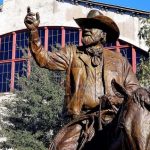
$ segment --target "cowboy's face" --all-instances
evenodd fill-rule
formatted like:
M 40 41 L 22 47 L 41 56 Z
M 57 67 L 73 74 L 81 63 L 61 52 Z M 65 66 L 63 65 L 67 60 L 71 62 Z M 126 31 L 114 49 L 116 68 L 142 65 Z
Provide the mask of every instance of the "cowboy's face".
M 103 30 L 95 28 L 86 28 L 82 29 L 83 33 L 82 34 L 82 40 L 83 44 L 87 46 L 93 44 L 99 44 L 97 43 L 104 44 L 106 41 L 106 32 L 103 31 Z

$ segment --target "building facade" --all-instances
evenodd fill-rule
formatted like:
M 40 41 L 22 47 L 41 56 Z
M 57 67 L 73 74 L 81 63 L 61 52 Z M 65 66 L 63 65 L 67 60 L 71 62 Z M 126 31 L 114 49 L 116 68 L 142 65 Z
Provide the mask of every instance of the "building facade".
M 40 13 L 41 23 L 40 22 L 39 32 L 43 46 L 47 51 L 51 51 L 53 47 L 63 47 L 66 45 L 71 44 L 82 45 L 81 41 L 82 31 L 76 24 L 72 18 L 86 17 L 86 16 L 90 9 L 98 9 L 105 15 L 109 16 L 116 22 L 119 27 L 120 31 L 120 36 L 117 42 L 113 43 L 108 43 L 105 45 L 108 49 L 122 53 L 123 56 L 127 57 L 133 68 L 133 70 L 136 74 L 136 69 L 142 57 L 148 58 L 148 47 L 145 46 L 144 42 L 138 38 L 138 33 L 141 26 L 140 18 L 146 18 L 150 16 L 150 13 L 148 12 L 111 5 L 85 0 L 35 0 L 25 0 L 27 1 L 19 0 L 4 0 L 3 6 L 1 7 L 0 16 L 1 21 L 0 28 L 0 92 L 8 92 L 13 91 L 16 86 L 17 79 L 16 78 L 16 74 L 29 76 L 31 71 L 30 60 L 31 55 L 28 46 L 28 32 L 25 28 L 24 22 L 24 18 L 27 10 L 27 6 L 30 6 L 32 11 Z M 26 57 L 24 54 L 25 50 L 27 53 Z M 27 70 L 24 70 L 24 66 L 26 66 Z

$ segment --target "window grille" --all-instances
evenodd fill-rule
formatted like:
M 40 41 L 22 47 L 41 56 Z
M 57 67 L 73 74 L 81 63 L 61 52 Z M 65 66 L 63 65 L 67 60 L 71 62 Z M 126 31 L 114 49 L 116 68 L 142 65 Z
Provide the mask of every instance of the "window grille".
M 79 29 L 67 28 L 65 29 L 66 33 L 65 40 L 66 45 L 75 44 L 75 45 L 79 45 Z
M 15 89 L 19 89 L 20 87 L 19 82 L 18 84 L 18 79 L 21 77 L 27 77 L 27 61 L 17 61 L 19 62 L 15 62 L 15 86 L 14 84 L 15 88 Z
M 1 46 L 0 53 L 0 60 L 7 60 L 12 58 L 12 37 L 13 37 L 11 33 L 10 35 L 6 35 L 1 37 L 1 44 L 0 48 Z
M 24 31 L 15 32 L 16 34 L 16 39 L 13 38 L 15 38 L 14 34 L 10 33 L 11 34 L 2 35 L 0 38 L 0 92 L 8 92 L 11 90 L 10 87 L 13 88 L 13 83 L 15 88 L 17 88 L 17 81 L 18 83 L 16 76 L 27 76 L 28 71 L 30 70 L 30 66 L 28 48 L 28 41 L 29 35 L 27 30 L 22 30 Z M 62 37 L 64 37 L 66 45 L 72 44 L 79 45 L 79 29 L 75 28 L 64 27 L 65 38 L 62 34 L 62 30 L 61 27 L 48 27 L 48 50 L 51 51 L 54 47 L 54 51 L 56 47 L 60 48 L 62 44 Z M 132 46 L 129 45 L 124 41 L 119 40 L 120 44 L 120 47 L 118 47 L 123 56 L 125 56 L 129 61 L 132 65 L 133 60 L 132 59 Z M 137 66 L 140 62 L 140 59 L 143 58 L 148 59 L 148 53 L 145 52 L 140 49 L 136 48 L 136 62 Z M 63 83 L 65 73 L 63 72 L 55 71 L 52 76 L 51 78 L 57 82 L 62 83 Z M 40 26 L 39 31 L 39 36 L 40 36 L 43 47 L 44 47 L 45 41 L 45 28 Z M 115 50 L 116 48 L 116 43 L 108 43 L 104 46 L 111 50 Z M 15 55 L 12 54 L 12 50 L 16 44 Z M 14 83 L 10 80 L 14 77 L 13 76 L 15 77 Z M 16 57 L 12 59 L 12 56 Z
M 5 64 L 0 64 L 0 92 L 9 92 L 10 91 L 10 87 L 11 73 L 11 63 L 3 63 Z
M 121 48 L 120 51 L 124 57 L 126 57 L 131 65 L 132 65 L 132 51 L 131 47 L 127 48 Z
M 45 38 L 44 40 L 45 36 L 45 31 L 43 27 L 41 28 L 38 29 L 38 30 L 41 42 L 44 47 L 44 42 Z
M 28 48 L 28 35 L 29 37 L 28 32 L 24 31 L 24 32 L 17 33 L 16 38 L 16 58 L 23 58 L 25 55 L 25 51 L 27 54 Z
M 62 37 L 61 33 L 61 29 L 60 28 L 56 29 L 52 29 L 50 28 L 48 32 L 48 50 L 51 51 L 52 49 L 57 47 L 58 49 L 61 45 L 61 35 Z

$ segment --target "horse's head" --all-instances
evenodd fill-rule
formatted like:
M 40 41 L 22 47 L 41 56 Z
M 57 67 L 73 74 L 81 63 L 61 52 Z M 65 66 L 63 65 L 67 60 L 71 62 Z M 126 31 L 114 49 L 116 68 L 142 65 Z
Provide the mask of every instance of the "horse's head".
M 124 100 L 126 100 L 130 98 L 131 97 L 127 90 L 122 86 L 121 85 L 117 83 L 115 79 L 114 78 L 111 82 L 112 89 L 116 96 L 121 97 L 119 98 L 124 98 Z
M 124 98 L 125 101 L 123 102 L 126 102 L 130 100 L 133 100 L 133 102 L 139 104 L 144 108 L 144 107 L 148 109 L 149 111 L 150 109 L 150 92 L 145 89 L 141 87 L 138 88 L 130 94 L 128 92 L 124 87 L 117 83 L 115 79 L 114 78 L 111 82 L 113 93 L 114 91 L 115 95 L 121 98 Z

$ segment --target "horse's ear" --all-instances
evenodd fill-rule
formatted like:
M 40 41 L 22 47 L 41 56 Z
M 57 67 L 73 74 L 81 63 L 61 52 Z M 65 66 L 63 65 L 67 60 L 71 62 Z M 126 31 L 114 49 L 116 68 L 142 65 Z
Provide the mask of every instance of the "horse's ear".
M 112 89 L 116 96 L 120 97 L 121 98 L 125 98 L 129 96 L 129 95 L 125 88 L 124 88 L 119 84 L 117 83 L 115 79 L 112 79 L 111 83 Z

